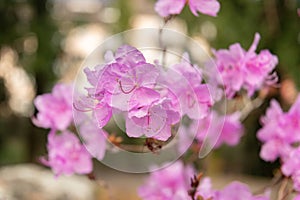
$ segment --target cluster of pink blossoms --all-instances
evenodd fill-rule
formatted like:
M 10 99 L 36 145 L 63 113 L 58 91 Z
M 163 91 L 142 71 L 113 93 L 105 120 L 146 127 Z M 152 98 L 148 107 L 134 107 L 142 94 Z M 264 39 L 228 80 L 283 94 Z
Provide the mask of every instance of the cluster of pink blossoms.
M 126 134 L 130 137 L 139 137 L 143 136 L 150 137 L 163 141 L 168 140 L 171 136 L 171 126 L 177 124 L 184 115 L 194 119 L 201 119 L 207 115 L 213 102 L 208 89 L 207 85 L 202 83 L 201 73 L 193 66 L 189 63 L 188 56 L 184 55 L 181 63 L 171 66 L 166 70 L 158 64 L 155 65 L 147 63 L 142 53 L 133 46 L 125 45 L 118 48 L 114 56 L 112 52 L 107 52 L 105 56 L 106 60 L 105 65 L 97 66 L 92 70 L 86 68 L 85 71 L 87 78 L 92 87 L 87 88 L 88 94 L 87 98 L 89 102 L 93 102 L 85 107 L 92 110 L 98 122 L 99 127 L 102 128 L 108 123 L 114 113 L 123 113 L 126 125 Z
M 182 162 L 178 161 L 177 162 L 159 171 L 156 171 L 152 173 L 145 184 L 138 189 L 138 193 L 140 197 L 144 200 L 184 200 L 191 199 L 191 196 L 189 196 L 188 192 L 191 188 L 191 178 L 193 177 L 195 170 L 190 166 L 184 166 Z M 231 183 L 227 186 L 221 190 L 213 190 L 210 178 L 206 177 L 201 179 L 200 183 L 197 188 L 195 194 L 194 199 L 213 200 L 236 200 L 240 199 L 247 200 L 269 200 L 270 198 L 267 194 L 257 195 L 253 195 L 250 190 L 248 186 L 242 183 L 236 181 Z
M 72 101 L 72 85 L 58 84 L 53 87 L 52 93 L 44 94 L 37 97 L 34 102 L 35 105 L 38 110 L 37 116 L 32 119 L 35 125 L 44 128 L 51 128 L 50 132 L 48 135 L 48 145 L 47 143 L 48 156 L 41 159 L 42 163 L 52 168 L 53 172 L 58 176 L 63 174 L 66 175 L 72 175 L 73 173 L 84 174 L 90 173 L 93 170 L 91 154 L 99 159 L 103 158 L 105 151 L 105 134 L 101 129 L 97 129 L 95 125 L 88 122 L 88 124 L 84 123 L 80 128 L 85 129 L 89 129 L 89 134 L 83 137 L 85 141 L 85 146 L 81 143 L 77 136 L 68 129 L 73 126 L 73 115 L 72 110 L 73 106 Z M 94 140 L 96 137 L 97 141 Z
M 296 101 L 292 106 L 288 112 L 283 112 L 279 104 L 276 100 L 271 100 L 271 105 L 268 109 L 265 116 L 261 120 L 263 127 L 258 131 L 257 136 L 259 140 L 263 142 L 263 145 L 260 153 L 260 157 L 266 161 L 274 161 L 278 158 L 280 158 L 282 162 L 281 172 L 287 177 L 291 177 L 294 183 L 294 188 L 300 193 L 300 145 L 299 147 L 300 139 L 300 94 Z
M 166 0 L 158 0 L 156 4 L 155 5 L 155 9 L 158 14 L 163 17 L 167 17 L 171 15 L 175 15 L 180 14 L 186 3 L 189 7 L 192 13 L 196 16 L 198 16 L 198 12 L 208 15 L 212 16 L 216 16 L 220 9 L 220 5 L 218 1 L 216 0 Z
M 225 144 L 230 146 L 234 146 L 238 144 L 243 134 L 244 130 L 242 123 L 240 121 L 240 113 L 238 112 L 230 114 L 224 115 L 219 114 L 215 111 L 211 111 L 207 116 L 202 119 L 196 121 L 192 121 L 188 127 L 184 127 L 179 130 L 184 132 L 180 134 L 179 146 L 178 147 L 179 152 L 183 153 L 186 151 L 185 147 L 188 146 L 189 138 L 193 136 L 194 131 L 197 130 L 195 137 L 196 140 L 202 149 L 204 143 L 210 147 L 214 149 L 218 149 L 221 145 Z
M 227 98 L 233 98 L 236 94 L 238 92 L 243 89 L 247 91 L 249 97 L 251 97 L 254 93 L 256 91 L 260 89 L 265 85 L 271 85 L 276 83 L 278 79 L 276 73 L 272 73 L 278 63 L 278 59 L 277 56 L 271 54 L 269 50 L 261 50 L 259 54 L 255 53 L 258 43 L 260 39 L 260 36 L 257 32 L 255 35 L 254 41 L 248 51 L 244 50 L 239 43 L 233 44 L 228 49 L 214 50 L 213 51 L 215 58 L 214 62 L 210 62 L 207 64 L 208 72 L 216 73 L 211 69 L 213 65 L 216 65 L 218 71 L 221 75 L 221 79 L 214 78 L 212 81 L 218 83 L 222 87 L 224 87 Z M 210 75 L 210 79 L 215 76 Z
M 243 126 L 241 122 L 240 121 L 240 113 L 238 112 L 231 114 L 225 115 L 223 116 L 214 111 L 212 111 L 207 117 L 200 121 L 198 128 L 198 133 L 196 137 L 199 143 L 203 143 L 205 140 L 209 140 L 210 146 L 213 146 L 215 148 L 219 148 L 222 144 L 226 144 L 230 146 L 234 146 L 238 144 L 242 135 L 243 135 Z

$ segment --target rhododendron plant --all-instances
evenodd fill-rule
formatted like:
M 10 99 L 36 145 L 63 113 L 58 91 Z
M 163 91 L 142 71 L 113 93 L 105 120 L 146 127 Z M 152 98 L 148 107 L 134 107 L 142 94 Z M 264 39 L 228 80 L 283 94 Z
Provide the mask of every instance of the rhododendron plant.
M 236 181 L 230 183 L 222 189 L 214 189 L 211 178 L 196 172 L 204 170 L 193 162 L 200 159 L 204 152 L 215 150 L 223 145 L 234 146 L 239 144 L 244 133 L 243 121 L 251 111 L 259 107 L 267 96 L 262 92 L 279 85 L 275 68 L 280 60 L 267 49 L 257 51 L 261 37 L 259 33 L 255 33 L 253 42 L 247 51 L 238 43 L 230 45 L 228 49 L 211 50 L 213 59 L 207 59 L 202 63 L 197 60 L 190 49 L 182 46 L 177 47 L 168 52 L 169 45 L 165 44 L 163 34 L 164 28 L 157 30 L 159 50 L 153 47 L 142 48 L 131 44 L 116 42 L 97 55 L 103 57 L 104 61 L 93 66 L 84 66 L 82 74 L 86 85 L 70 85 L 60 83 L 54 86 L 51 93 L 37 96 L 34 102 L 38 113 L 31 119 L 36 126 L 49 129 L 47 149 L 49 154 L 40 159 L 43 164 L 50 167 L 56 175 L 89 174 L 93 171 L 92 159 L 95 158 L 103 162 L 111 159 L 113 163 L 120 163 L 117 153 L 131 152 L 130 156 L 125 159 L 133 169 L 137 165 L 148 165 L 149 178 L 138 190 L 138 195 L 144 200 L 269 200 L 271 196 L 269 190 L 273 185 L 268 186 L 258 193 L 253 193 L 247 184 Z M 262 144 L 260 156 L 264 161 L 273 162 L 280 158 L 280 180 L 282 189 L 277 192 L 278 200 L 290 196 L 296 200 L 300 198 L 300 94 L 288 112 L 284 112 L 277 100 L 271 100 L 270 106 L 261 120 L 262 127 L 256 134 Z M 158 0 L 155 5 L 155 11 L 167 21 L 179 14 L 187 4 L 195 17 L 200 13 L 212 16 L 216 16 L 220 9 L 220 3 L 216 0 Z M 156 161 L 161 166 L 154 166 L 143 160 L 142 156 Z M 138 163 L 131 162 L 130 158 L 138 154 Z M 288 181 L 293 182 L 293 190 L 287 190 Z M 245 108 L 240 111 L 238 104 L 242 102 Z M 169 157 L 173 158 L 172 162 L 161 160 Z M 165 59 L 168 53 L 173 55 L 172 59 Z M 229 104 L 237 104 L 232 109 Z M 180 48 L 180 52 L 172 52 Z M 294 191 L 297 196 L 291 196 Z M 148 49 L 155 51 L 148 53 Z M 116 131 L 115 126 L 121 129 Z M 174 41 L 174 46 L 179 45 Z M 156 51 L 160 51 L 159 56 Z

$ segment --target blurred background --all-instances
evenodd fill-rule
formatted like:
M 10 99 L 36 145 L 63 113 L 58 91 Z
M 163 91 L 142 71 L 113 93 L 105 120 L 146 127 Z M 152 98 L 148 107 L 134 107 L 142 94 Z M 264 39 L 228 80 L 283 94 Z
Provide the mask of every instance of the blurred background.
M 50 92 L 52 87 L 57 81 L 70 82 L 75 78 L 77 71 L 86 56 L 108 36 L 133 28 L 160 27 L 163 21 L 154 11 L 154 0 L 0 0 L 0 167 L 12 167 L 16 164 L 25 163 L 38 163 L 38 158 L 46 153 L 46 136 L 47 130 L 37 128 L 32 125 L 31 118 L 34 114 L 33 100 L 35 96 L 43 93 Z M 267 48 L 279 57 L 279 64 L 277 68 L 280 77 L 281 87 L 272 91 L 271 97 L 277 98 L 286 109 L 293 102 L 300 86 L 300 18 L 296 12 L 300 5 L 300 0 L 240 0 L 230 1 L 220 0 L 221 8 L 217 18 L 201 15 L 197 17 L 193 16 L 187 6 L 181 15 L 172 20 L 169 27 L 192 37 L 208 49 L 213 48 L 227 48 L 231 43 L 240 42 L 246 50 L 252 42 L 255 32 L 259 32 L 262 38 L 258 50 Z M 209 157 L 215 164 L 212 171 L 222 173 L 228 172 L 253 176 L 271 176 L 277 164 L 270 165 L 259 159 L 258 154 L 260 146 L 254 134 L 259 127 L 259 116 L 265 112 L 268 102 L 266 101 L 260 108 L 252 112 L 245 122 L 246 135 L 238 146 L 233 148 L 223 147 Z

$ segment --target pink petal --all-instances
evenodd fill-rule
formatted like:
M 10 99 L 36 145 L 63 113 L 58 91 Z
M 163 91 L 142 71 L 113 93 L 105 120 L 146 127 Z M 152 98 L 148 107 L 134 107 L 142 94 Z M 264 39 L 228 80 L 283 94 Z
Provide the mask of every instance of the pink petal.
M 165 17 L 169 16 L 170 15 L 180 14 L 186 2 L 186 0 L 158 0 L 155 5 L 155 10 L 160 16 Z
M 112 115 L 112 109 L 108 104 L 104 103 L 100 103 L 95 107 L 94 112 L 94 113 L 96 117 L 98 124 L 99 128 L 103 128 L 108 122 L 110 119 Z
M 212 16 L 216 16 L 220 9 L 220 3 L 216 0 L 189 0 L 189 6 L 192 13 L 196 16 L 198 16 L 198 11 L 204 14 Z

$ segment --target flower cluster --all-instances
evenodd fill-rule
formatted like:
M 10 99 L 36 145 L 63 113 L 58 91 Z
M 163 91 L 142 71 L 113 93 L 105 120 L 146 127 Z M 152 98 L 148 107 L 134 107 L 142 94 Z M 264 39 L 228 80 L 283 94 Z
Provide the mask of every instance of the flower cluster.
M 254 93 L 265 85 L 271 85 L 276 83 L 278 79 L 276 73 L 272 73 L 274 69 L 278 62 L 277 56 L 271 54 L 269 50 L 261 50 L 259 54 L 255 53 L 258 43 L 260 39 L 260 35 L 256 32 L 253 44 L 251 46 L 248 51 L 244 50 L 239 43 L 232 44 L 229 49 L 213 50 L 215 58 L 214 62 L 210 62 L 207 64 L 207 68 L 210 68 L 216 65 L 218 71 L 221 75 L 221 79 L 213 80 L 218 83 L 222 87 L 224 87 L 227 98 L 233 98 L 237 92 L 238 92 L 242 89 L 246 90 L 250 98 Z M 213 72 L 213 70 L 208 69 L 209 72 Z
M 167 17 L 171 15 L 175 15 L 180 14 L 186 3 L 189 7 L 192 13 L 196 16 L 198 16 L 198 12 L 208 15 L 212 16 L 216 16 L 220 9 L 220 3 L 216 0 L 175 0 L 177 1 L 171 0 L 158 0 L 156 4 L 155 5 L 155 9 L 158 14 L 163 17 Z
M 261 120 L 263 127 L 258 131 L 257 136 L 259 140 L 263 142 L 263 145 L 260 154 L 261 158 L 266 161 L 274 161 L 279 157 L 283 163 L 281 168 L 282 172 L 285 176 L 289 177 L 291 176 L 294 182 L 294 188 L 300 193 L 300 145 L 299 147 L 300 139 L 300 94 L 297 99 L 288 112 L 283 112 L 279 104 L 276 100 L 272 100 L 270 106 L 267 111 L 265 116 Z
M 47 146 L 48 152 L 48 159 L 42 158 L 41 160 L 43 164 L 52 168 L 53 172 L 58 176 L 62 174 L 67 175 L 72 175 L 73 173 L 84 174 L 90 173 L 92 170 L 92 162 L 91 157 L 85 147 L 81 144 L 79 140 L 74 133 L 68 131 L 64 131 L 57 135 L 53 130 L 48 135 L 48 142 Z
M 59 130 L 65 130 L 71 123 L 73 119 L 72 108 L 72 88 L 70 85 L 58 84 L 53 88 L 52 93 L 40 95 L 35 98 L 34 103 L 39 112 L 37 114 L 36 118 L 33 118 L 33 122 L 36 126 L 44 128 L 49 128 Z
M 101 159 L 104 157 L 105 149 L 105 134 L 102 130 L 97 128 L 92 122 L 84 123 L 79 128 L 86 130 L 82 132 L 89 132 L 85 135 L 81 135 L 85 142 L 85 145 L 82 144 L 76 135 L 69 130 L 73 125 L 72 100 L 72 86 L 65 84 L 56 84 L 51 93 L 41 95 L 37 96 L 34 103 L 39 112 L 38 112 L 36 117 L 33 117 L 33 123 L 37 126 L 45 128 L 50 128 L 50 132 L 48 135 L 48 145 L 47 143 L 48 156 L 41 159 L 42 163 L 52 168 L 53 172 L 58 176 L 63 174 L 66 175 L 70 175 L 74 173 L 85 174 L 92 172 L 92 158 L 91 153 L 95 158 Z
M 86 88 L 86 94 L 80 96 L 72 102 L 72 85 L 56 84 L 51 93 L 38 96 L 34 102 L 39 113 L 31 119 L 36 126 L 49 129 L 47 149 L 49 155 L 42 158 L 41 162 L 52 169 L 56 175 L 86 174 L 92 171 L 92 158 L 103 159 L 105 155 L 107 134 L 104 129 L 116 113 L 123 117 L 127 136 L 135 138 L 145 137 L 154 140 L 166 141 L 172 138 L 176 125 L 182 122 L 179 131 L 179 150 L 182 154 L 195 138 L 198 152 L 199 145 L 208 145 L 210 149 L 217 148 L 224 144 L 233 146 L 238 144 L 243 133 L 243 127 L 240 121 L 240 112 L 222 115 L 217 112 L 220 100 L 233 99 L 240 91 L 245 90 L 250 98 L 265 85 L 273 85 L 277 83 L 278 79 L 274 69 L 278 62 L 278 58 L 267 50 L 256 51 L 261 36 L 256 33 L 252 44 L 248 50 L 243 49 L 239 43 L 232 44 L 228 49 L 213 50 L 214 60 L 207 63 L 204 71 L 197 66 L 192 64 L 187 53 L 183 53 L 181 62 L 168 66 L 162 66 L 158 60 L 153 63 L 147 62 L 143 53 L 134 47 L 127 45 L 120 46 L 115 52 L 109 51 L 104 55 L 105 63 L 97 66 L 93 69 L 85 68 L 84 72 L 90 85 Z M 256 195 L 252 194 L 248 186 L 242 183 L 235 181 L 220 190 L 213 189 L 210 178 L 205 178 L 193 176 L 196 170 L 191 166 L 178 161 L 161 170 L 152 172 L 146 183 L 138 189 L 139 197 L 145 200 L 183 200 L 190 199 L 213 200 L 270 200 L 269 194 Z M 283 174 L 293 180 L 294 188 L 298 193 L 295 199 L 300 200 L 300 95 L 288 112 L 283 112 L 277 101 L 273 100 L 265 116 L 261 120 L 263 126 L 256 136 L 264 143 L 259 156 L 266 161 L 274 161 L 280 157 L 282 163 L 281 170 Z M 179 14 L 187 4 L 192 12 L 196 17 L 200 13 L 212 16 L 216 16 L 220 9 L 220 3 L 216 0 L 158 0 L 154 9 L 166 20 L 175 15 Z M 76 123 L 82 142 L 74 131 L 73 113 L 76 118 Z M 207 83 L 202 79 L 207 74 Z M 224 88 L 225 96 L 221 93 Z
M 138 193 L 140 197 L 144 200 L 150 200 L 154 199 L 161 200 L 182 200 L 191 199 L 188 192 L 191 188 L 190 184 L 190 180 L 194 173 L 194 169 L 190 166 L 184 166 L 182 162 L 178 161 L 162 170 L 153 172 L 150 176 L 145 184 L 138 189 Z M 214 200 L 234 200 L 232 199 L 240 200 L 269 200 L 270 198 L 266 194 L 258 195 L 253 195 L 250 190 L 248 186 L 242 183 L 236 181 L 231 183 L 221 190 L 214 190 L 212 187 L 211 181 L 209 177 L 204 177 L 206 178 L 201 178 L 199 185 L 198 185 L 193 199 Z
M 212 111 L 209 116 L 208 116 L 199 122 L 198 131 L 196 138 L 197 139 L 199 143 L 203 143 L 206 139 L 211 144 L 209 145 L 215 148 L 219 148 L 222 144 L 226 144 L 230 146 L 234 146 L 238 144 L 242 135 L 243 135 L 243 126 L 240 121 L 239 119 L 240 117 L 240 113 L 238 112 L 231 114 L 225 115 L 223 116 L 214 111 Z
M 186 53 L 183 57 L 182 62 L 174 65 L 165 70 L 158 64 L 155 65 L 147 63 L 142 53 L 134 47 L 127 45 L 123 45 L 117 49 L 115 56 L 110 52 L 106 52 L 106 64 L 96 67 L 92 70 L 86 67 L 85 71 L 87 78 L 92 87 L 87 88 L 88 94 L 85 98 L 92 102 L 88 108 L 92 109 L 100 128 L 103 128 L 110 120 L 114 112 L 123 113 L 125 117 L 126 127 L 126 134 L 130 137 L 139 137 L 143 136 L 150 137 L 163 141 L 168 140 L 171 136 L 171 126 L 179 122 L 184 115 L 194 119 L 199 119 L 205 117 L 208 113 L 213 101 L 209 93 L 207 85 L 202 83 L 201 73 L 196 67 L 191 65 Z
M 212 110 L 207 116 L 202 119 L 198 120 L 194 120 L 187 126 L 182 127 L 179 131 L 181 131 L 178 148 L 179 153 L 183 153 L 187 150 L 184 148 L 188 146 L 189 138 L 195 136 L 196 141 L 199 145 L 202 149 L 204 144 L 212 149 L 218 149 L 221 145 L 225 144 L 230 146 L 234 146 L 238 144 L 243 134 L 243 126 L 240 120 L 240 113 L 238 112 L 230 114 L 225 115 L 221 115 L 216 112 Z
M 154 199 L 161 200 L 174 200 L 174 199 L 178 200 L 189 199 L 188 193 L 187 192 L 189 188 L 189 178 L 193 176 L 194 172 L 193 168 L 189 166 L 184 166 L 182 162 L 178 161 L 177 162 L 159 171 L 152 172 L 145 185 L 138 188 L 138 193 L 141 198 L 145 200 L 150 200 Z

